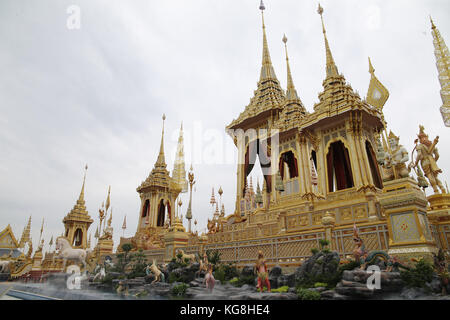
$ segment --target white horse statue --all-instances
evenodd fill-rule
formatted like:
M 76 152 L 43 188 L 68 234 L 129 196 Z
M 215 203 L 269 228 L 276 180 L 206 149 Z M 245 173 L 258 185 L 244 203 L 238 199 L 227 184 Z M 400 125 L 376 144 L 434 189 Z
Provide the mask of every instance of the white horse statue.
M 3 272 L 9 271 L 9 269 L 10 263 L 13 261 L 7 260 L 3 261 L 0 261 L 0 273 L 5 273 Z
M 94 271 L 95 275 L 92 281 L 95 282 L 97 279 L 102 280 L 106 277 L 105 267 L 101 265 L 97 265 Z
M 77 261 L 82 263 L 84 267 L 85 271 L 86 269 L 86 261 L 87 251 L 83 249 L 73 249 L 68 241 L 65 237 L 58 237 L 56 240 L 56 248 L 58 251 L 56 258 L 62 258 L 64 262 L 63 265 L 63 270 L 65 270 L 67 260 L 77 260 Z

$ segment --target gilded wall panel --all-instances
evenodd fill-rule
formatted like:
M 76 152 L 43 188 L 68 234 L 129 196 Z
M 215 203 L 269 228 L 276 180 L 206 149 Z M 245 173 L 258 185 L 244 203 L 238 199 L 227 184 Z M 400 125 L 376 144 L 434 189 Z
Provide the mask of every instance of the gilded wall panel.
M 391 216 L 391 222 L 393 234 L 393 240 L 396 242 L 404 242 L 415 241 L 420 240 L 420 237 L 413 212 L 409 212 L 411 213 L 407 213 L 393 214 Z

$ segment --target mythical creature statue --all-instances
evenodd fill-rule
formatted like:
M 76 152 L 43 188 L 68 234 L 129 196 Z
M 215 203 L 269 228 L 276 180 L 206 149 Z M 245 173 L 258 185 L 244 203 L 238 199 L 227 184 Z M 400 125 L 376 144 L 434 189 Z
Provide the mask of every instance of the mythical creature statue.
M 205 252 L 202 259 L 199 259 L 199 265 L 200 263 L 199 269 L 196 273 L 196 275 L 200 275 L 200 274 L 203 270 L 206 274 L 208 271 L 208 267 L 209 263 L 207 254 Z
M 262 293 L 263 291 L 263 287 L 265 286 L 267 287 L 267 291 L 270 292 L 271 290 L 269 278 L 268 274 L 268 270 L 262 251 L 258 251 L 258 258 L 256 262 L 255 267 L 257 274 L 257 289 L 259 288 Z
M 216 221 L 208 219 L 207 225 L 208 233 L 216 233 L 218 231 L 218 227 Z
M 182 257 L 181 255 L 181 261 L 186 261 L 186 258 L 191 263 L 196 259 L 195 254 L 185 254 L 183 250 L 179 248 L 178 253 L 181 253 Z
M 104 279 L 106 275 L 105 266 L 99 264 L 95 267 L 94 272 L 95 275 L 92 281 L 93 282 L 95 282 L 97 279 L 101 281 L 102 280 Z
M 165 282 L 165 276 L 158 268 L 156 264 L 156 261 L 157 260 L 153 259 L 153 263 L 151 266 L 147 265 L 145 269 L 144 269 L 148 277 L 152 272 L 155 276 L 155 278 L 152 282 L 152 284 L 155 282 Z
M 399 267 L 406 269 L 409 269 L 398 261 L 397 257 L 393 257 L 389 255 L 384 251 L 380 250 L 367 251 L 365 247 L 364 241 L 360 237 L 355 224 L 354 226 L 354 234 L 353 241 L 354 239 L 355 247 L 353 253 L 356 262 L 359 262 L 361 270 L 365 270 L 368 265 L 376 264 L 377 260 L 382 260 L 387 264 L 386 272 L 397 271 Z
M 68 240 L 64 237 L 59 236 L 56 240 L 56 249 L 58 252 L 55 258 L 62 258 L 63 260 L 63 270 L 65 270 L 66 264 L 68 259 L 71 260 L 77 260 L 77 261 L 82 263 L 86 271 L 86 264 L 87 250 L 81 249 L 73 249 L 70 244 Z
M 27 259 L 30 259 L 33 251 L 33 247 L 32 242 L 30 239 L 28 242 L 28 247 L 27 256 L 26 254 Z
M 207 272 L 204 279 L 204 283 L 206 284 L 206 289 L 210 291 L 208 292 L 212 292 L 214 288 L 215 284 L 215 279 L 213 275 L 213 268 L 211 264 L 209 264 L 207 268 Z
M 364 261 L 365 261 L 369 252 L 365 249 L 365 245 L 364 242 L 360 237 L 357 229 L 356 224 L 354 224 L 353 233 L 353 241 L 355 245 L 353 252 L 353 256 L 354 256 L 356 262 L 358 262 L 363 261 L 363 266 L 362 264 L 361 269 L 365 269 Z
M 405 147 L 399 144 L 399 137 L 398 137 L 390 131 L 388 138 L 388 141 L 390 149 L 384 153 L 385 156 L 383 164 L 384 174 L 384 180 L 387 181 L 394 180 L 395 178 L 394 170 L 398 173 L 399 178 L 405 178 L 409 176 L 410 169 L 405 165 L 409 158 L 408 152 Z
M 444 251 L 440 247 L 438 254 L 433 253 L 434 263 L 434 267 L 440 279 L 441 283 L 442 290 L 441 294 L 446 296 L 447 292 L 446 288 L 449 282 L 450 277 L 446 261 L 446 257 Z
M 120 281 L 118 286 L 116 290 L 117 294 L 120 296 L 128 296 L 129 294 L 128 290 L 128 286 L 123 280 L 121 281 Z
M 10 271 L 10 264 L 13 262 L 10 260 L 3 260 L 5 261 L 0 261 L 0 273 L 7 273 L 5 272 Z
M 419 127 L 420 131 L 418 135 L 418 139 L 414 140 L 416 145 L 414 149 L 417 151 L 417 156 L 415 162 L 412 158 L 412 161 L 409 165 L 410 168 L 416 168 L 419 162 L 426 177 L 430 183 L 435 193 L 439 193 L 438 186 L 442 193 L 446 192 L 442 183 L 438 178 L 438 174 L 443 172 L 437 165 L 437 160 L 439 159 L 439 155 L 438 150 L 436 146 L 439 140 L 439 136 L 436 137 L 432 143 L 428 138 L 428 135 L 424 133 L 424 128 L 421 124 Z

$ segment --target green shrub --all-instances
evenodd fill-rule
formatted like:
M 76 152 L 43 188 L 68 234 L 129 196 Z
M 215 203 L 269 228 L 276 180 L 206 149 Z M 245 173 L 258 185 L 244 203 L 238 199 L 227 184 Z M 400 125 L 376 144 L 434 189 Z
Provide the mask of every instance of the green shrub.
M 230 280 L 229 281 L 230 284 L 234 286 L 238 286 L 239 282 L 239 278 L 237 277 L 235 277 Z
M 320 300 L 320 293 L 318 292 L 302 288 L 298 288 L 297 291 L 297 295 L 300 300 Z
M 322 249 L 322 251 L 325 255 L 326 254 L 330 253 L 330 250 L 327 248 L 323 248 L 325 249 Z
M 356 261 L 351 261 L 351 262 L 340 265 L 338 269 L 341 273 L 346 270 L 353 270 L 361 265 L 360 264 L 360 263 Z
M 321 248 L 322 249 L 327 246 L 329 245 L 329 241 L 325 239 L 320 239 L 319 242 L 319 244 Z
M 318 253 L 320 251 L 316 248 L 312 248 L 311 251 L 312 254 L 314 255 Z
M 129 280 L 130 279 L 138 277 L 142 277 L 146 276 L 145 269 L 147 265 L 147 260 L 144 254 L 142 249 L 137 252 L 133 254 L 130 254 L 130 259 L 133 264 L 132 270 L 128 276 Z
M 276 289 L 272 289 L 271 291 L 277 293 L 286 293 L 288 291 L 289 287 L 287 286 L 283 286 L 281 287 Z
M 177 259 L 180 260 L 182 259 L 183 255 L 181 252 L 178 252 L 176 255 Z
M 251 275 L 245 276 L 240 275 L 238 284 L 239 286 L 243 286 L 244 284 L 253 285 L 255 284 L 255 277 Z
M 216 279 L 218 279 L 222 281 L 228 281 L 234 278 L 239 276 L 239 273 L 236 267 L 231 265 L 232 264 L 220 264 L 215 270 L 214 274 Z M 216 276 L 217 274 L 218 278 Z
M 433 277 L 434 271 L 433 267 L 431 263 L 427 261 L 422 259 L 417 262 L 416 265 L 408 270 L 401 270 L 400 273 L 402 279 L 408 287 L 417 287 L 426 288 L 426 283 L 431 282 Z
M 219 264 L 221 257 L 221 253 L 219 251 L 215 250 L 211 252 L 212 251 L 208 250 L 206 252 L 209 263 L 213 264 L 211 265 L 215 265 Z
M 180 283 L 182 284 L 177 285 L 172 288 L 171 293 L 176 296 L 184 296 L 188 287 L 190 286 L 184 283 Z
M 328 284 L 326 283 L 320 282 L 316 282 L 314 285 L 315 288 L 322 287 L 327 287 Z
M 215 271 L 214 272 L 214 277 L 216 280 L 220 280 L 222 284 L 223 282 L 224 284 L 225 278 L 225 271 L 223 269 L 219 268 Z
M 170 272 L 168 279 L 169 283 L 177 282 L 181 282 L 181 278 L 176 274 L 173 271 L 171 274 Z

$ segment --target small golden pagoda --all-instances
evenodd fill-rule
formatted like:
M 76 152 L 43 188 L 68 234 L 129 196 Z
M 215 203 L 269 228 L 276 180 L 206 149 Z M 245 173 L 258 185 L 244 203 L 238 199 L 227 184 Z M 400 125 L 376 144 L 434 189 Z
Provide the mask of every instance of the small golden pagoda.
M 89 226 L 92 224 L 93 220 L 89 215 L 85 205 L 84 194 L 87 166 L 86 164 L 82 187 L 79 197 L 76 203 L 71 211 L 64 217 L 63 222 L 65 229 L 65 236 L 68 240 L 71 245 L 75 248 L 80 248 L 85 249 L 87 246 L 87 234 Z
M 178 195 L 186 190 L 187 186 L 183 146 L 183 127 L 181 126 L 173 172 L 171 177 L 166 167 L 164 148 L 164 127 L 165 115 L 163 115 L 163 122 L 160 147 L 159 153 L 154 167 L 145 181 L 136 189 L 139 194 L 141 200 L 141 204 L 137 230 L 135 236 L 130 238 L 121 238 L 118 249 L 120 251 L 123 243 L 131 243 L 135 250 L 142 249 L 146 250 L 154 248 L 165 248 L 164 236 L 169 229 L 179 225 L 180 221 L 175 221 L 174 211 Z

